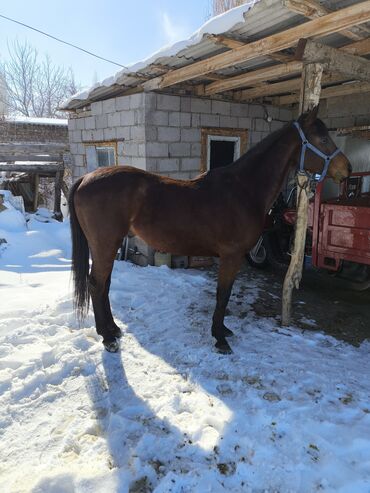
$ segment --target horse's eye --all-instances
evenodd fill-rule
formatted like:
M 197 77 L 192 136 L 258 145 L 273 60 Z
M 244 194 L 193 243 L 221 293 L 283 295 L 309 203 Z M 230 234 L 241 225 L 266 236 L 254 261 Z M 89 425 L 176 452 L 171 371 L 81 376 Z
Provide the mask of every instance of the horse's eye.
M 327 137 L 323 137 L 321 140 L 322 145 L 323 144 L 327 144 L 328 142 L 328 138 Z

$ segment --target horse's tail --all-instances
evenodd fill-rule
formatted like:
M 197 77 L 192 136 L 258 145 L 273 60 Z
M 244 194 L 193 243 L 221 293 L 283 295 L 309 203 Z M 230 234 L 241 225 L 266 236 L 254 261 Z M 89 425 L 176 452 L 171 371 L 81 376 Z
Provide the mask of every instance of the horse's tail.
M 72 243 L 72 270 L 74 285 L 74 307 L 77 313 L 78 320 L 81 322 L 86 316 L 89 306 L 89 290 L 88 286 L 89 268 L 89 248 L 87 240 L 78 220 L 75 209 L 74 202 L 74 196 L 75 192 L 82 180 L 80 177 L 73 185 L 70 191 L 68 200 L 69 208 Z

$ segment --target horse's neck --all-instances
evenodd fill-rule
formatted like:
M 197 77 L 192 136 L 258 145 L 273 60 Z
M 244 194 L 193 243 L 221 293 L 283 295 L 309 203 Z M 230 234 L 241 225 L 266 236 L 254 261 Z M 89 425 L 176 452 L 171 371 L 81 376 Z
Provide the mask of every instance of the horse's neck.
M 296 165 L 296 156 L 298 155 L 299 141 L 292 127 L 288 127 L 284 133 L 264 152 L 257 156 L 253 156 L 250 162 L 246 154 L 246 159 L 240 166 L 241 179 L 253 189 L 254 195 L 256 191 L 259 196 L 259 201 L 267 213 L 277 198 L 281 190 L 290 170 Z

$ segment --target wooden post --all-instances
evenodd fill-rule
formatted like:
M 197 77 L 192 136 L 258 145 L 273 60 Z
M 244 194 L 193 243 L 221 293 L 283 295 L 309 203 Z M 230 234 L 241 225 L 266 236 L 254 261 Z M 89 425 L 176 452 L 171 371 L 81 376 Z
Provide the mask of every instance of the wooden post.
M 297 180 L 297 216 L 295 230 L 294 244 L 289 267 L 283 284 L 282 305 L 282 325 L 289 325 L 291 318 L 292 294 L 294 287 L 298 290 L 302 275 L 308 217 L 308 210 L 310 191 L 310 182 L 308 177 L 304 174 L 298 173 Z M 319 104 L 321 88 L 321 79 L 323 71 L 322 65 L 318 63 L 312 63 L 304 66 L 302 73 L 302 79 L 300 103 L 300 113 L 310 110 Z
M 38 206 L 39 187 L 39 175 L 40 174 L 36 173 L 34 179 L 34 197 L 33 206 L 33 210 L 36 211 Z
M 63 171 L 57 171 L 55 177 L 55 187 L 54 208 L 54 218 L 60 221 L 62 220 L 61 205 L 61 195 L 63 176 Z

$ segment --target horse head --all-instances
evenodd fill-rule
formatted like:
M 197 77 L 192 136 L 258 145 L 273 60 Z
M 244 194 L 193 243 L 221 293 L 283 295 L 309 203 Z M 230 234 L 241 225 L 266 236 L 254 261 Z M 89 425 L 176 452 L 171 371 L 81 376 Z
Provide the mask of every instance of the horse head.
M 295 124 L 301 137 L 301 149 L 306 148 L 301 153 L 302 168 L 314 174 L 326 174 L 337 183 L 339 183 L 350 176 L 353 167 L 343 152 L 339 151 L 337 147 L 330 136 L 327 128 L 321 119 L 317 119 L 318 105 L 311 110 L 300 115 L 300 116 Z

